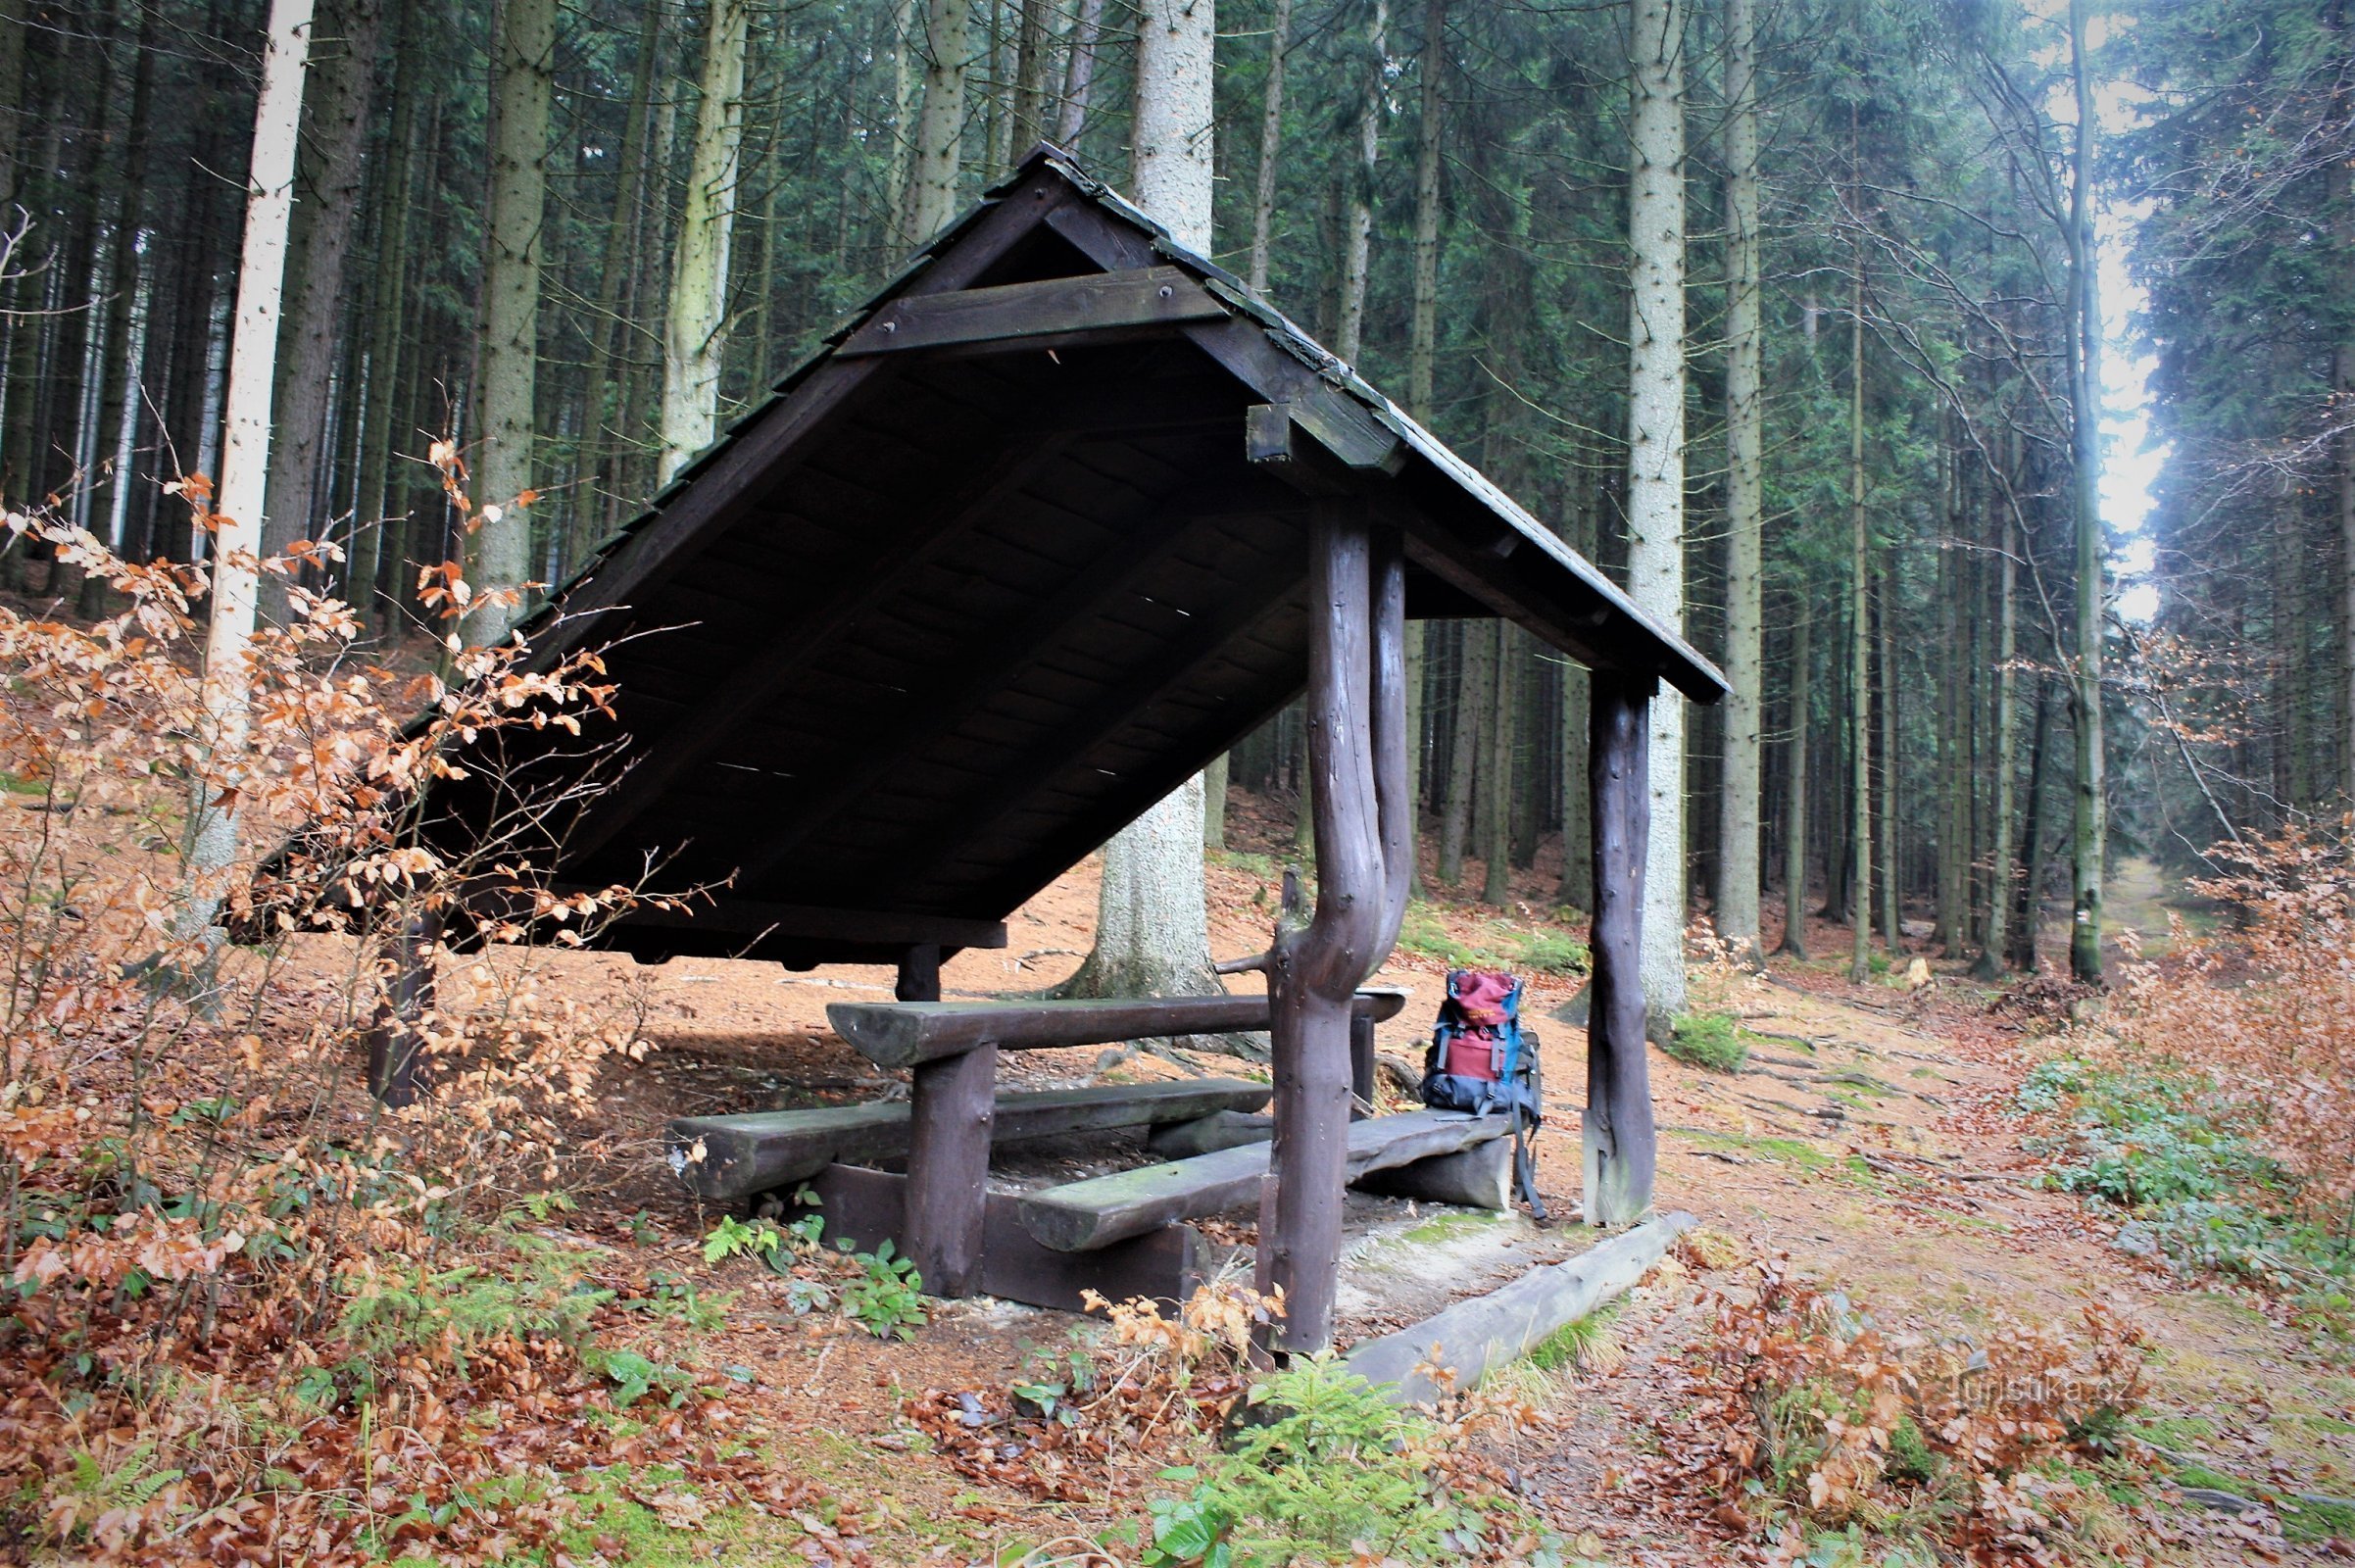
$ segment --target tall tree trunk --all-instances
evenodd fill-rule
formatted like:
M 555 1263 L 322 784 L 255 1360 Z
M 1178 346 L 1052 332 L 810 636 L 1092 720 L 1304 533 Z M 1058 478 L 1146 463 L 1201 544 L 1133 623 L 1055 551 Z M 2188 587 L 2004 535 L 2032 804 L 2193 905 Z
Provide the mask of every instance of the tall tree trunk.
M 530 570 L 528 494 L 534 484 L 538 328 L 556 26 L 556 0 L 502 0 L 494 51 L 494 138 L 487 213 L 476 426 L 480 439 L 473 495 L 481 510 L 468 574 L 476 596 L 465 626 L 467 641 L 484 646 L 504 641 L 522 613 L 521 593 Z
M 926 0 L 919 55 L 923 63 L 923 97 L 913 144 L 905 229 L 910 244 L 922 245 L 950 220 L 957 210 L 970 41 L 968 0 Z
M 1046 136 L 1045 88 L 1048 64 L 1047 13 L 1052 0 L 1019 0 L 1010 141 L 1016 156 Z
M 1627 581 L 1634 602 L 1673 631 L 1684 626 L 1685 266 L 1684 7 L 1681 0 L 1633 0 L 1627 56 L 1633 84 L 1629 223 L 1631 277 Z M 1643 982 L 1651 1027 L 1662 1031 L 1685 1006 L 1683 937 L 1687 892 L 1684 817 L 1684 704 L 1665 690 L 1649 706 L 1648 786 L 1651 808 L 1644 902 Z
M 113 348 L 107 366 L 102 404 L 110 412 L 115 435 L 106 537 L 112 551 L 123 550 L 130 495 L 135 483 L 131 466 L 145 399 L 143 372 L 154 279 L 142 265 L 139 238 L 153 208 L 145 193 L 156 52 L 152 45 L 156 8 L 143 5 L 133 45 L 135 56 L 117 215 L 107 338 Z M 105 576 L 84 577 L 79 612 L 92 619 L 104 612 Z
M 1494 621 L 1495 694 L 1490 710 L 1487 774 L 1489 780 L 1482 845 L 1485 866 L 1482 902 L 1501 908 L 1510 898 L 1512 806 L 1514 799 L 1519 653 L 1508 622 L 1499 617 Z
M 1785 929 L 1779 952 L 1804 961 L 1808 956 L 1806 934 L 1809 749 L 1812 743 L 1812 597 L 1802 583 L 1795 596 L 1800 600 L 1791 644 L 1791 703 L 1784 868 Z
M 1852 246 L 1850 389 L 1850 652 L 1852 802 L 1850 916 L 1852 928 L 1851 982 L 1862 985 L 1870 976 L 1872 864 L 1871 781 L 1872 720 L 1869 530 L 1866 504 L 1864 416 L 1863 290 L 1864 250 L 1861 241 Z M 1861 222 L 1861 179 L 1856 176 L 1857 112 L 1850 106 L 1852 220 Z
M 300 126 L 304 62 L 311 23 L 311 0 L 271 0 L 248 176 L 248 196 L 237 296 L 237 323 L 228 381 L 226 447 L 216 508 L 218 519 L 202 693 L 212 732 L 204 738 L 209 754 L 191 808 L 188 829 L 189 895 L 175 921 L 175 936 L 188 941 L 211 933 L 238 844 L 233 792 L 248 740 L 250 692 L 244 667 L 256 623 L 256 568 L 270 462 L 273 369 Z
M 2012 514 L 2006 509 L 2003 514 L 2001 548 L 1998 554 L 1995 668 L 1993 675 L 1994 727 L 1992 767 L 1993 789 L 1987 926 L 1986 940 L 1974 972 L 1985 981 L 1997 978 L 2011 955 L 2011 924 L 2016 862 L 2014 858 L 2016 748 L 2013 662 L 2016 654 L 2016 576 L 2022 544 Z M 2042 706 L 2039 702 L 2039 753 L 2041 749 Z
M 1095 948 L 1061 994 L 1073 996 L 1132 996 L 1216 993 L 1223 988 L 1210 963 L 1203 879 L 1203 780 L 1198 774 L 1124 829 L 1105 846 Z M 1211 94 L 1215 29 L 1214 0 L 1148 0 L 1139 21 L 1132 193 L 1140 208 L 1167 227 L 1178 244 L 1203 256 L 1211 250 L 1213 177 Z
M 1101 37 L 1104 0 L 1081 0 L 1079 13 L 1072 27 L 1067 55 L 1061 105 L 1055 126 L 1055 141 L 1066 149 L 1073 147 L 1086 127 Z
M 700 103 L 682 220 L 678 234 L 664 338 L 661 481 L 664 483 L 714 439 L 727 332 L 730 255 L 741 181 L 745 76 L 751 0 L 711 0 L 700 86 Z
M 2047 855 L 2048 839 L 2043 820 L 2048 793 L 2046 779 L 2051 766 L 2050 731 L 2054 706 L 2049 682 L 2039 678 L 2030 756 L 2028 795 L 2020 855 L 2027 871 L 2013 898 L 2014 927 L 2011 952 L 2012 967 L 2033 975 L 2037 968 L 2044 885 L 2048 875 Z
M 1374 0 L 1368 23 L 1368 48 L 1372 67 L 1369 77 L 1362 85 L 1357 126 L 1357 159 L 1349 178 L 1342 277 L 1335 351 L 1344 362 L 1355 364 L 1360 356 L 1369 282 L 1375 186 L 1386 87 L 1388 0 Z
M 665 6 L 646 6 L 635 53 L 612 220 L 607 228 L 584 381 L 586 415 L 584 435 L 604 468 L 599 486 L 610 494 L 617 489 L 620 448 L 627 442 L 626 410 L 614 398 L 614 365 L 622 333 L 634 324 L 623 319 L 627 289 L 642 249 L 645 190 L 654 148 L 654 89 L 662 48 Z M 583 561 L 598 524 L 598 512 L 584 505 L 569 559 Z
M 914 33 L 917 0 L 892 0 L 891 11 L 894 119 L 893 139 L 886 174 L 890 218 L 887 225 L 894 257 L 913 241 L 907 232 L 911 188 L 910 181 L 923 80 L 917 69 L 917 51 Z M 646 25 L 658 27 L 661 7 L 649 7 Z
M 1254 291 L 1264 292 L 1267 286 L 1277 175 L 1277 164 L 1282 138 L 1284 89 L 1293 0 L 1275 0 L 1270 28 L 1271 50 L 1264 86 L 1248 280 Z
M 1726 672 L 1731 689 L 1723 715 L 1724 742 L 1719 849 L 1714 903 L 1717 935 L 1745 963 L 1759 958 L 1761 713 L 1763 698 L 1763 538 L 1760 259 L 1755 25 L 1753 0 L 1726 0 L 1727 306 L 1727 505 Z
M 318 495 L 330 392 L 339 345 L 337 319 L 356 215 L 360 209 L 381 17 L 381 0 L 334 0 L 334 8 L 320 18 L 307 130 L 300 166 L 301 193 L 291 246 L 283 343 L 278 368 L 276 421 L 262 545 L 265 556 L 278 556 L 312 535 L 319 510 Z M 286 612 L 285 576 L 270 574 L 263 578 L 261 614 L 281 620 Z
M 1900 950 L 1901 898 L 1903 885 L 1898 824 L 1901 819 L 1899 732 L 1894 626 L 1898 589 L 1895 552 L 1883 552 L 1879 612 L 1879 712 L 1881 792 L 1879 871 L 1882 891 L 1880 917 L 1884 944 L 1892 956 Z
M 393 111 L 386 143 L 387 170 L 380 181 L 380 220 L 373 259 L 374 286 L 369 325 L 368 405 L 363 421 L 366 443 L 358 483 L 350 582 L 344 596 L 380 631 L 391 632 L 396 620 L 396 605 L 376 592 L 382 573 L 390 466 L 396 445 L 403 438 L 393 426 L 403 378 L 411 210 L 417 136 L 416 72 L 406 63 L 413 10 L 410 0 L 397 0 L 391 43 Z M 599 381 L 591 379 L 589 396 L 597 398 Z
M 2074 483 L 2076 564 L 2076 646 L 2073 671 L 2076 756 L 2072 843 L 2073 892 L 2071 968 L 2078 980 L 2098 985 L 2102 979 L 2101 932 L 2107 819 L 2102 690 L 2105 597 L 2103 537 L 2099 507 L 2099 373 L 2100 324 L 2090 186 L 2094 111 L 2085 55 L 2085 0 L 2071 0 L 2069 14 L 2071 80 L 2078 118 L 2072 172 L 2069 255 L 2074 345 L 2071 450 Z
M 1452 736 L 1440 841 L 1438 874 L 1442 885 L 1452 890 L 1460 885 L 1463 861 L 1471 827 L 1477 760 L 1485 716 L 1493 706 L 1494 641 L 1465 623 L 1459 627 L 1460 656 L 1457 660 Z

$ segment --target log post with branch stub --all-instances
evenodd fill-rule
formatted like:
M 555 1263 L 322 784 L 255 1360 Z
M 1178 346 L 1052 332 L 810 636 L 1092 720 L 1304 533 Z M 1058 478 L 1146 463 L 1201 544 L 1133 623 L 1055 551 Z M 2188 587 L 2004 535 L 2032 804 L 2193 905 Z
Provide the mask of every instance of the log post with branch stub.
M 1409 874 L 1404 690 L 1404 571 L 1402 546 L 1395 530 L 1372 528 L 1359 503 L 1321 500 L 1313 511 L 1310 536 L 1309 744 L 1318 884 L 1314 913 L 1304 920 L 1298 879 L 1289 878 L 1268 960 L 1276 1099 L 1272 1167 L 1263 1192 L 1259 1288 L 1284 1292 L 1287 1316 L 1271 1338 L 1278 1350 L 1312 1353 L 1329 1347 L 1339 1263 L 1351 1088 L 1350 999 L 1394 944 L 1404 909 Z

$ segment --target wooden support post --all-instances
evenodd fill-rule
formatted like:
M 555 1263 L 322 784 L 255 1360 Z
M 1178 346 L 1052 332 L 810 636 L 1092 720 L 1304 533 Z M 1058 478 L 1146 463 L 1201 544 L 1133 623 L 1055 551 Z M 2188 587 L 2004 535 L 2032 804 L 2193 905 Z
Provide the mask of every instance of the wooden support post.
M 1269 1177 L 1262 1191 L 1259 1288 L 1284 1290 L 1287 1314 L 1270 1339 L 1275 1349 L 1312 1353 L 1330 1346 L 1349 1159 L 1350 995 L 1386 955 L 1402 917 L 1405 887 L 1406 791 L 1403 709 L 1403 555 L 1396 530 L 1371 528 L 1362 503 L 1341 498 L 1316 503 L 1310 528 L 1308 735 L 1319 893 L 1312 920 L 1301 921 L 1298 881 L 1290 879 L 1268 960 L 1275 1093 L 1275 1125 Z
M 368 1035 L 368 1082 L 371 1095 L 388 1107 L 399 1108 L 413 1103 L 431 1079 L 431 1063 L 425 1059 L 420 1020 L 435 1004 L 435 962 L 442 923 L 437 911 L 419 910 L 402 918 L 388 946 L 393 971 Z
M 1372 1113 L 1376 1075 L 1376 1054 L 1374 1021 L 1370 1014 L 1352 1013 L 1349 1025 L 1349 1050 L 1351 1104 L 1350 1120 L 1362 1119 Z
M 1649 819 L 1647 737 L 1654 679 L 1596 670 L 1592 683 L 1590 762 L 1595 906 L 1591 939 L 1593 970 L 1590 992 L 1588 1102 L 1582 1127 L 1585 1216 L 1593 1226 L 1622 1226 L 1638 1220 L 1651 1200 L 1656 1159 L 1656 1136 L 1648 1088 L 1644 1000 L 1641 977 L 1641 936 Z
M 912 1260 L 927 1294 L 952 1298 L 967 1296 L 979 1286 L 986 1211 L 986 1187 L 995 1109 L 996 1045 L 984 1044 L 961 1054 L 920 1063 L 912 1069 L 908 1168 L 902 1251 Z M 895 993 L 902 1002 L 940 1000 L 940 949 L 935 945 L 912 946 L 902 959 Z

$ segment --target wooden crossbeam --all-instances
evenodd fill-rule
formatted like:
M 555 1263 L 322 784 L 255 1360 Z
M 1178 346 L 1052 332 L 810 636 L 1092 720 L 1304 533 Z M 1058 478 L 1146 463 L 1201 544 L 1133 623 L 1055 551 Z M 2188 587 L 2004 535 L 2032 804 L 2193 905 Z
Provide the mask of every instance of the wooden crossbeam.
M 869 1060 L 886 1067 L 907 1067 L 991 1046 L 1011 1050 L 1048 1049 L 1168 1037 L 1262 1030 L 1268 1027 L 1270 1004 L 1265 993 L 1173 998 L 1015 1003 L 967 1003 L 830 1004 L 826 1015 L 837 1033 Z M 1362 991 L 1353 1000 L 1353 1012 L 1377 1023 L 1397 1015 L 1406 1001 L 1403 991 Z
M 1038 338 L 1168 326 L 1225 317 L 1226 309 L 1181 269 L 1163 266 L 1056 278 L 899 299 L 885 306 L 836 350 L 837 360 L 960 345 L 1005 344 L 1030 348 Z

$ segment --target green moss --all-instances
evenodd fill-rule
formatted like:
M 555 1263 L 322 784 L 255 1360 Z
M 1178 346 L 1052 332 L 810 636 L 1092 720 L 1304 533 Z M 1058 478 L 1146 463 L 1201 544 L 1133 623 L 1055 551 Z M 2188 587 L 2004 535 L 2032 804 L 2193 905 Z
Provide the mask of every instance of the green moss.
M 2355 1540 L 2355 1508 L 2343 1504 L 2306 1501 L 2284 1501 L 2276 1508 L 2284 1538 L 2293 1543 L 2316 1544 L 2334 1538 Z
M 1569 1323 L 1556 1330 L 1530 1351 L 1525 1359 L 1533 1366 L 1545 1371 L 1553 1371 L 1584 1365 L 1597 1345 L 1609 1335 L 1620 1303 L 1613 1302 Z
M 2216 1491 L 2248 1497 L 2251 1489 L 2245 1483 L 2196 1463 L 2188 1463 L 2178 1466 L 2174 1477 L 2179 1486 Z
M 1723 1073 L 1739 1073 L 1747 1062 L 1748 1048 L 1733 1014 L 1724 1012 L 1682 1014 L 1673 1020 L 1670 1037 L 1664 1048 L 1672 1057 L 1693 1066 Z

